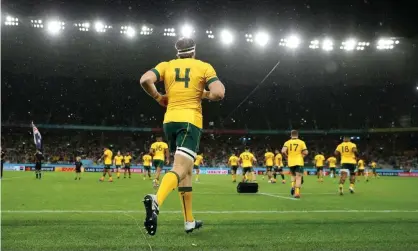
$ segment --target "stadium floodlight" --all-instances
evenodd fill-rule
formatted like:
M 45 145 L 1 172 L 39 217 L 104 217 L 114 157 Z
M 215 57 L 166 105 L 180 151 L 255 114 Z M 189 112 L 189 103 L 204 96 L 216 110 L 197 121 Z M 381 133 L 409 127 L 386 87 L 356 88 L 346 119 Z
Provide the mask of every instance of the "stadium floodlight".
M 266 32 L 262 31 L 258 32 L 255 36 L 255 41 L 258 45 L 262 46 L 262 47 L 267 45 L 269 41 L 270 37 L 269 36 Z
M 31 20 L 31 26 L 35 28 L 44 28 L 43 21 L 39 19 L 40 20 Z
M 64 29 L 65 27 L 65 23 L 57 20 L 52 20 L 48 22 L 47 23 L 47 27 L 46 25 L 48 32 L 52 35 L 56 35 L 60 33 L 60 31 Z
M 164 30 L 164 34 L 162 35 L 167 36 L 176 36 L 175 29 L 173 28 L 165 28 Z
M 145 26 L 142 26 L 140 33 L 140 35 L 151 35 L 153 30 L 153 28 L 150 28 L 144 25 Z
M 75 23 L 74 26 L 78 27 L 78 30 L 83 31 L 89 31 L 90 25 L 90 23 L 86 22 L 84 23 Z
M 333 49 L 333 41 L 330 39 L 324 39 L 322 42 L 322 49 L 325 51 L 332 51 Z
M 214 39 L 214 36 L 212 31 L 210 30 L 206 30 L 206 35 L 207 33 L 208 38 L 213 39 Z
M 252 34 L 245 34 L 246 41 L 250 43 L 254 42 L 253 41 L 253 37 Z
M 107 31 L 109 29 L 113 27 L 108 25 L 107 25 L 104 23 L 100 21 L 96 21 L 94 24 L 94 28 L 96 32 L 102 33 Z
M 226 45 L 228 45 L 232 43 L 234 38 L 233 37 L 232 33 L 229 31 L 225 29 L 226 30 L 222 30 L 220 34 L 220 38 L 222 43 Z
M 349 39 L 347 40 L 342 42 L 342 46 L 339 48 L 347 51 L 351 51 L 355 49 L 356 49 L 356 47 L 357 43 L 355 39 Z
M 181 36 L 188 38 L 189 38 L 193 35 L 194 31 L 193 27 L 187 24 L 185 25 L 181 28 Z
M 279 45 L 282 46 L 284 46 L 293 49 L 298 48 L 301 42 L 301 41 L 299 37 L 295 35 L 292 35 L 288 37 L 280 40 Z M 311 46 L 308 46 L 312 49 L 318 49 L 315 47 L 318 47 L 319 41 L 315 40 L 311 41 Z
M 132 38 L 136 35 L 136 32 L 134 28 L 130 26 L 121 26 L 120 34 L 121 32 L 121 34 L 125 34 L 127 37 Z
M 388 50 L 393 49 L 395 44 L 399 44 L 399 42 L 398 40 L 394 41 L 393 39 L 379 39 L 377 43 L 377 44 L 376 48 L 379 50 Z
M 317 40 L 312 40 L 310 43 L 309 47 L 310 49 L 314 49 L 314 50 L 319 48 L 319 41 Z
M 18 26 L 19 24 L 19 19 L 11 16 L 7 16 L 4 24 L 7 26 Z

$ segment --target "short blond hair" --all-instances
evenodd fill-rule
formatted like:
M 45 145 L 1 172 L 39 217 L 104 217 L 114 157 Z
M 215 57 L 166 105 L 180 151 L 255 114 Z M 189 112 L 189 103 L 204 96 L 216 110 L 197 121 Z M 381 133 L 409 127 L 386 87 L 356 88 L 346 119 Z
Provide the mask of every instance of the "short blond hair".
M 77 156 L 76 159 L 77 161 L 81 161 L 81 157 Z

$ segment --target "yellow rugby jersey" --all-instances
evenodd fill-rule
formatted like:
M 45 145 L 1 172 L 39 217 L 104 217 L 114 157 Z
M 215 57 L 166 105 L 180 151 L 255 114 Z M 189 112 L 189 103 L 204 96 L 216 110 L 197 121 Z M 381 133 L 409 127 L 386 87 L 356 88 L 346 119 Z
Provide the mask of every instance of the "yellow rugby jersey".
M 233 155 L 229 158 L 229 161 L 228 161 L 231 167 L 232 166 L 238 166 L 238 164 L 239 158 L 237 156 Z
M 265 165 L 269 167 L 273 166 L 274 164 L 274 153 L 270 152 L 266 152 L 264 156 L 265 156 Z
M 299 139 L 291 139 L 287 141 L 286 141 L 284 145 L 287 149 L 288 157 L 288 165 L 289 167 L 298 166 L 304 166 L 304 161 L 303 157 L 302 152 L 307 149 L 305 142 Z
M 377 167 L 377 163 L 373 161 L 371 164 L 371 166 L 373 169 Z
M 107 165 L 112 165 L 112 160 L 113 154 L 111 150 L 108 149 L 104 151 L 104 156 L 105 154 L 104 160 L 104 164 Z
M 210 64 L 191 58 L 187 58 L 183 59 L 175 59 L 168 62 L 163 62 L 159 64 L 152 70 L 156 75 L 159 81 L 164 81 L 165 89 L 168 99 L 168 103 L 167 110 L 165 114 L 164 123 L 175 122 L 187 122 L 193 124 L 199 128 L 203 128 L 203 120 L 201 103 L 203 91 L 206 85 L 218 80 L 215 70 Z
M 283 159 L 281 154 L 279 152 L 277 155 L 276 153 L 275 160 L 275 165 L 278 167 L 283 167 Z
M 151 145 L 151 149 L 155 150 L 154 151 L 154 155 L 153 159 L 156 160 L 160 160 L 164 161 L 165 159 L 165 150 L 168 149 L 168 145 L 164 142 L 156 142 Z
M 130 164 L 132 157 L 133 156 L 127 155 L 125 156 L 124 157 L 124 163 L 126 164 Z
M 120 165 L 118 166 L 122 165 L 123 156 L 121 155 L 117 155 L 114 157 L 115 163 L 115 165 Z
M 323 155 L 319 154 L 314 157 L 315 162 L 315 166 L 318 167 L 323 167 L 324 165 L 325 157 Z
M 337 146 L 336 151 L 338 151 L 340 153 L 341 157 L 341 164 L 355 164 L 357 163 L 354 149 L 356 149 L 356 144 L 355 144 L 351 142 L 343 142 Z
M 199 166 L 203 161 L 203 156 L 201 155 L 197 155 L 195 160 L 194 165 Z
M 247 167 L 251 167 L 253 166 L 253 162 L 255 158 L 253 154 L 249 152 L 243 152 L 242 154 L 241 152 L 240 158 L 242 162 L 242 167 L 246 168 Z
M 336 167 L 337 159 L 334 157 L 329 157 L 327 160 L 328 164 L 329 162 L 329 166 L 330 168 L 334 168 Z
M 146 155 L 143 155 L 142 160 L 143 158 L 143 166 L 151 166 L 152 157 L 148 154 L 144 154 Z
M 365 166 L 365 162 L 363 160 L 359 160 L 357 164 L 358 165 L 358 169 L 360 170 L 364 170 Z

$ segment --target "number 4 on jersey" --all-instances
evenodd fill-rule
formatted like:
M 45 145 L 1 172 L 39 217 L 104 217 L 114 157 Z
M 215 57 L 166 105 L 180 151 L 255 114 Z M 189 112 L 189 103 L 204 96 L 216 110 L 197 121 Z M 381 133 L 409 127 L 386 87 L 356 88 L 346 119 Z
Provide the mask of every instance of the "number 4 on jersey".
M 175 77 L 175 81 L 178 82 L 184 82 L 185 84 L 185 88 L 188 88 L 188 85 L 190 80 L 189 76 L 190 70 L 190 68 L 187 68 L 185 69 L 184 78 L 182 78 L 180 77 L 180 73 L 181 69 L 179 68 L 175 68 L 175 73 L 176 73 Z

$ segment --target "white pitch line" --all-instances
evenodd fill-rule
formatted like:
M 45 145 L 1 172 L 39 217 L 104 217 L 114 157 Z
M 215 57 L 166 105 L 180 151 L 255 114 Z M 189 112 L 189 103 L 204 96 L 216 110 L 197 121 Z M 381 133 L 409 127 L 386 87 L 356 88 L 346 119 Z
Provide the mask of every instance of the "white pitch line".
M 251 194 L 252 193 L 244 194 L 240 194 L 236 192 L 237 193 L 225 193 L 207 192 L 193 192 L 193 194 L 206 195 L 257 195 L 257 193 Z M 336 195 L 339 193 L 335 192 L 333 193 L 303 193 L 303 195 Z M 274 195 L 287 195 L 290 193 L 269 193 L 267 194 Z M 262 194 L 261 192 L 260 194 Z
M 268 196 L 272 197 L 285 199 L 292 200 L 299 200 L 295 198 L 282 196 L 273 194 L 265 193 L 258 193 L 261 195 Z
M 5 178 L 1 178 L 0 180 L 7 180 L 14 179 L 25 178 L 23 177 L 7 177 Z
M 240 211 L 195 211 L 192 213 L 199 214 L 281 214 L 316 213 L 375 213 L 418 213 L 418 210 L 398 210 L 393 210 L 287 210 L 279 211 L 281 210 L 263 211 L 252 210 Z M 4 210 L 0 213 L 17 214 L 57 214 L 74 213 L 97 214 L 104 214 L 127 213 L 144 213 L 144 211 L 134 210 Z M 162 211 L 163 214 L 177 214 L 181 213 L 181 211 Z

